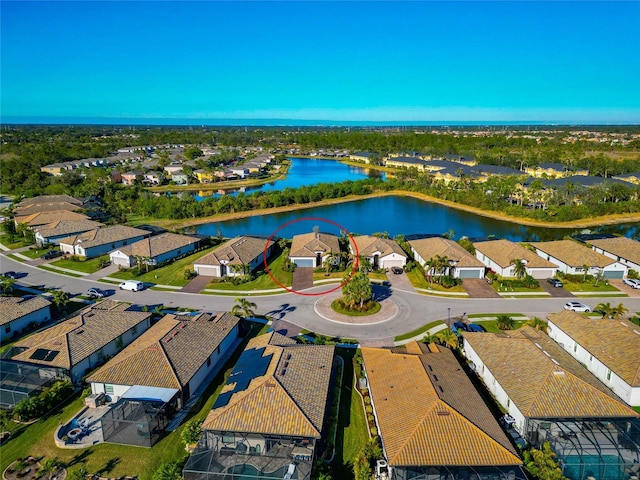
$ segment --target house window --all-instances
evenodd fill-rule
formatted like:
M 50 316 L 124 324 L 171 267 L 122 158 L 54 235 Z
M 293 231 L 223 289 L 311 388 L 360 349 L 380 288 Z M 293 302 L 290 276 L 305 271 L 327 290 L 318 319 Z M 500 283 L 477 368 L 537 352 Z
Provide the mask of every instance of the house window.
M 233 444 L 235 441 L 235 437 L 233 432 L 223 432 L 222 435 L 222 443 L 225 444 Z
M 593 362 L 593 357 L 591 354 L 589 360 L 591 362 Z
M 507 408 L 511 407 L 510 406 L 510 399 L 507 399 Z
M 6 324 L 8 325 L 5 325 L 5 333 L 9 333 L 11 330 L 10 324 Z
M 105 393 L 110 395 L 113 394 L 114 394 L 114 385 L 109 384 L 105 384 L 104 386 L 105 390 Z
M 608 381 L 611 381 L 611 373 L 612 373 L 610 369 L 607 369 L 607 373 L 606 378 Z
M 574 352 L 577 352 L 577 342 L 574 342 L 574 349 L 573 347 Z
M 208 368 L 211 364 L 211 359 L 209 356 L 207 359 L 207 366 Z

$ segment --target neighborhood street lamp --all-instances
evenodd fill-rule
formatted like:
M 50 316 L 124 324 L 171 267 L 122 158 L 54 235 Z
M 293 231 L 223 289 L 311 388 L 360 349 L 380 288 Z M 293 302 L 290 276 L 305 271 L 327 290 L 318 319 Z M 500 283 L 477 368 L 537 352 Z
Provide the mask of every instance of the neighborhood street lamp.
M 451 327 L 450 310 L 451 310 L 449 306 L 448 308 L 448 324 L 447 322 L 448 327 Z

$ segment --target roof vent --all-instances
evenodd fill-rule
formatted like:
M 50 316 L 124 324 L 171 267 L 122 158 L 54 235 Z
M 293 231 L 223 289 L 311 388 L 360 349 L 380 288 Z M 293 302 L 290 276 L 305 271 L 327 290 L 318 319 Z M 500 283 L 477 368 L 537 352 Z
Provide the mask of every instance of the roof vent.
M 446 416 L 450 415 L 450 412 L 446 410 L 439 410 L 437 413 L 437 415 L 442 416 Z
M 77 330 L 76 335 L 79 335 L 85 332 L 84 331 L 83 329 L 78 331 Z

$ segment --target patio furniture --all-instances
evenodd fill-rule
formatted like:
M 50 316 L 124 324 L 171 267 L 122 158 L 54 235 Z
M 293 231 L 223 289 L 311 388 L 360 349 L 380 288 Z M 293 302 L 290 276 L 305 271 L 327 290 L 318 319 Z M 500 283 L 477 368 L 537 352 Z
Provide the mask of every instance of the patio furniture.
M 296 464 L 294 463 L 290 463 L 288 469 L 283 478 L 283 480 L 290 480 L 292 477 L 295 470 Z

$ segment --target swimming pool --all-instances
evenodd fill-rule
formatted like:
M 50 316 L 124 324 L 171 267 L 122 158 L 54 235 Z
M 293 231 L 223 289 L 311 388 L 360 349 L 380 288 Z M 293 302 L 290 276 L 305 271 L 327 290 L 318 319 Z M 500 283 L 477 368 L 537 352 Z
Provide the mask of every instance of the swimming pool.
M 571 480 L 585 480 L 589 477 L 593 477 L 598 480 L 624 480 L 624 462 L 619 456 L 615 455 L 571 455 L 563 458 L 564 463 L 563 474 Z
M 240 464 L 229 468 L 224 472 L 231 475 L 229 478 L 233 480 L 246 480 L 269 479 L 282 479 L 288 467 L 282 467 L 274 472 L 262 473 L 252 465 L 248 464 Z M 291 476 L 292 480 L 297 479 L 297 471 Z

